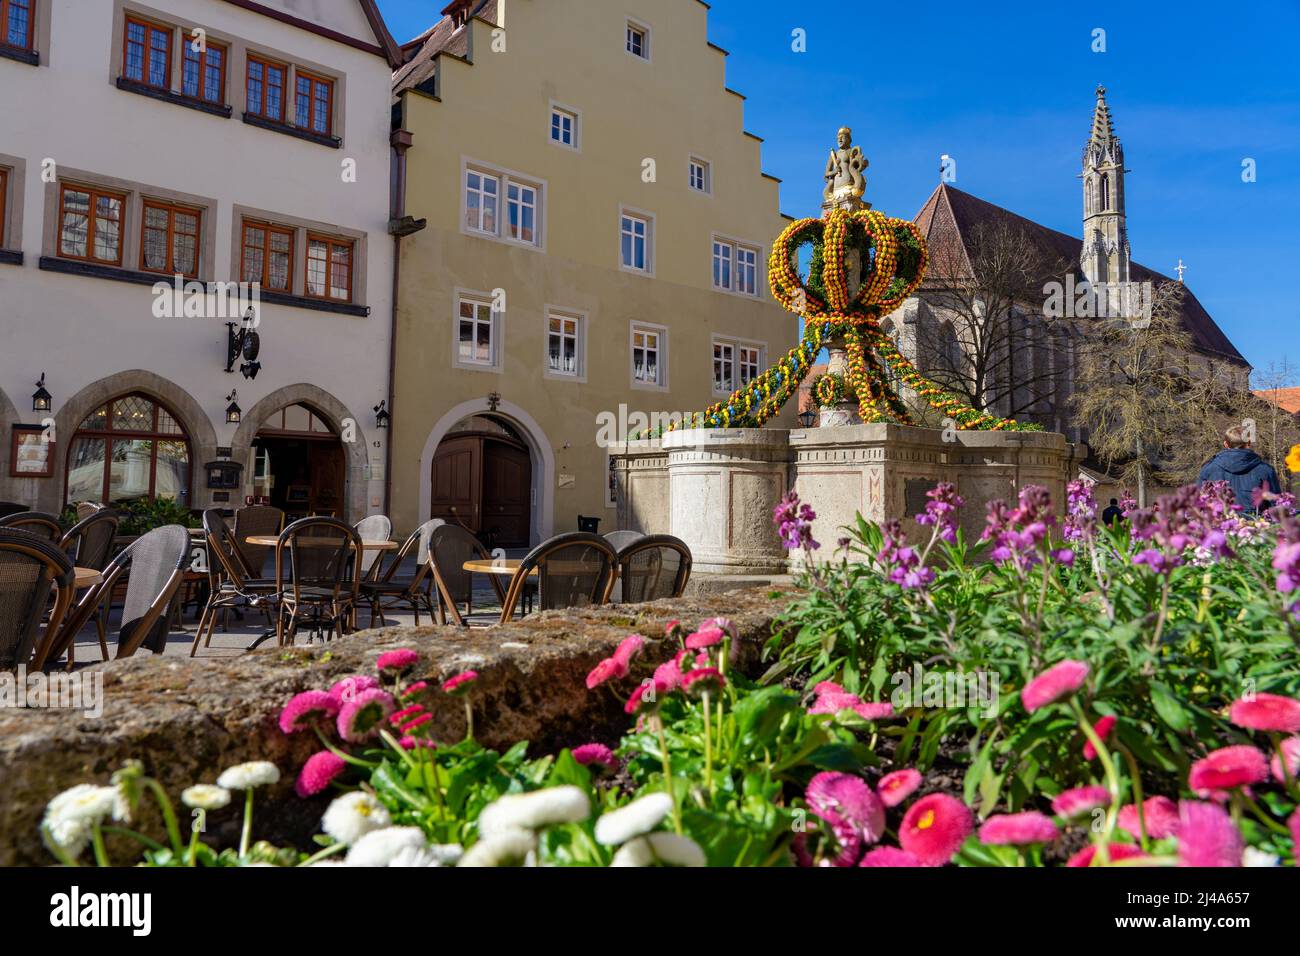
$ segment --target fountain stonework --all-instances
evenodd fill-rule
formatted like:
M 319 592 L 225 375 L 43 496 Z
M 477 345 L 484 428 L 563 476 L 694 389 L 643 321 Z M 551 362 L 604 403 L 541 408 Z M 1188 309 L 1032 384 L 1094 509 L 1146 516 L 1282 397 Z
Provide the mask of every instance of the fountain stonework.
M 965 502 L 960 518 L 968 541 L 981 534 L 988 501 L 1013 498 L 1025 484 L 1044 485 L 1058 502 L 1087 450 L 1064 439 L 974 407 L 921 374 L 880 327 L 883 317 L 904 306 L 923 281 L 928 260 L 926 242 L 913 222 L 887 217 L 863 200 L 868 161 L 843 127 L 826 165 L 823 218 L 792 221 L 774 244 L 767 274 L 774 298 L 804 322 L 801 342 L 777 363 L 710 408 L 670 424 L 661 436 L 629 441 L 612 450 L 620 528 L 678 536 L 691 548 L 695 573 L 721 575 L 760 575 L 786 572 L 790 562 L 772 522 L 773 510 L 790 489 L 817 512 L 813 537 L 832 548 L 859 516 L 878 523 L 897 520 L 913 539 L 929 533 L 909 519 L 924 510 L 927 492 L 940 482 L 952 482 Z M 791 430 L 762 427 L 791 399 L 822 349 L 828 350 L 832 389 L 812 388 L 823 404 L 822 427 Z M 920 428 L 894 382 L 902 383 L 948 427 Z M 808 274 L 800 273 L 800 251 L 811 250 Z

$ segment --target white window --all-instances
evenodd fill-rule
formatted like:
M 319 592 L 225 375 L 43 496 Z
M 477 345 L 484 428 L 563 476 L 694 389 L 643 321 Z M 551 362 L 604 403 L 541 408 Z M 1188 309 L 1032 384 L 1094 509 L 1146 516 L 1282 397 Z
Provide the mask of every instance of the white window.
M 620 234 L 621 242 L 620 254 L 622 267 L 628 270 L 645 273 L 653 273 L 653 239 L 652 220 L 648 217 L 624 211 L 621 216 Z
M 666 381 L 665 349 L 666 341 L 666 331 L 660 327 L 650 327 L 634 324 L 631 329 L 632 373 L 633 384 L 660 387 L 665 387 Z
M 460 296 L 458 302 L 457 350 L 456 355 L 458 365 L 494 368 L 497 363 L 497 339 L 495 318 L 490 300 Z
M 713 389 L 716 396 L 727 396 L 740 389 L 758 377 L 764 366 L 764 347 L 756 343 L 716 338 L 713 341 Z
M 464 175 L 465 189 L 464 232 L 539 247 L 543 246 L 544 205 L 545 187 L 541 182 L 502 170 L 466 165 Z
M 758 262 L 759 252 L 756 248 L 724 239 L 714 238 L 712 247 L 713 288 L 749 296 L 758 296 Z
M 553 107 L 551 111 L 550 134 L 550 139 L 553 143 L 576 150 L 578 146 L 578 118 L 577 114 L 559 107 Z
M 650 60 L 650 31 L 647 26 L 628 20 L 626 36 L 626 52 L 644 60 Z
M 738 387 L 742 387 L 758 377 L 762 363 L 761 349 L 750 346 L 741 346 L 738 350 L 738 362 L 739 380 Z
M 578 378 L 583 374 L 582 362 L 583 356 L 583 320 L 581 316 L 551 310 L 548 315 L 547 352 L 548 371 L 551 375 Z
M 713 362 L 714 386 L 714 393 L 730 395 L 734 390 L 735 347 L 728 343 L 715 342 L 713 348 L 714 357 Z
M 707 194 L 711 194 L 711 165 L 706 161 L 692 156 L 689 161 L 689 185 L 692 190 Z

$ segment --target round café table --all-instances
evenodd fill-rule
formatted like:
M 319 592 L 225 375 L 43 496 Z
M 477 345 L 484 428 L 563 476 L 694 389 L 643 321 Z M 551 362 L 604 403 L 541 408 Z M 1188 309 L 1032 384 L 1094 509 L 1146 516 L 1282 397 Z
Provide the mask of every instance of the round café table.
M 362 550 L 386 552 L 393 551 L 400 549 L 400 543 L 392 540 L 365 540 L 361 542 Z M 267 547 L 276 547 L 280 538 L 275 535 L 255 535 L 244 538 L 248 545 Z M 300 538 L 298 540 L 298 546 L 311 547 L 331 547 L 334 543 L 332 539 Z
M 494 574 L 499 576 L 512 577 L 522 564 L 522 559 L 502 559 L 474 560 L 463 562 L 462 569 L 472 573 Z M 534 576 L 538 573 L 535 567 L 530 576 Z
M 80 567 L 74 567 L 74 581 L 76 590 L 84 590 L 99 584 L 103 580 L 101 572 L 93 569 Z

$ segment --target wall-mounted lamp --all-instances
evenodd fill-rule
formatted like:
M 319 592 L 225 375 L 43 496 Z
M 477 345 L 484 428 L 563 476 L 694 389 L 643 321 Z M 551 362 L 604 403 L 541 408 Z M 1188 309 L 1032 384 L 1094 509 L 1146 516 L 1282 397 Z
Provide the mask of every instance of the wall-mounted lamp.
M 47 413 L 51 410 L 52 404 L 52 397 L 45 387 L 45 374 L 43 371 L 37 384 L 37 389 L 32 398 L 34 412 L 43 412 Z
M 374 408 L 376 429 L 388 429 L 391 417 L 386 407 L 386 400 L 381 400 L 382 401 Z
M 243 317 L 244 324 L 242 328 L 235 322 L 226 322 L 228 332 L 226 373 L 233 373 L 235 364 L 241 357 L 246 360 L 238 368 L 245 378 L 251 380 L 255 379 L 262 366 L 257 360 L 260 350 L 260 335 L 252 328 L 256 316 L 251 306 Z
M 812 428 L 818 413 L 814 410 L 808 410 L 799 413 L 797 417 L 804 428 Z
M 242 412 L 237 402 L 237 391 L 233 390 L 226 398 L 230 403 L 226 410 L 226 423 L 238 425 L 241 422 Z

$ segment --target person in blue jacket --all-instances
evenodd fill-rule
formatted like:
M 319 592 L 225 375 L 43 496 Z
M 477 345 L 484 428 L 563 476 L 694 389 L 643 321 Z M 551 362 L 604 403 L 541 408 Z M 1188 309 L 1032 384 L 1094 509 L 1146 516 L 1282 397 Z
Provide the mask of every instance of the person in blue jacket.
M 1254 490 L 1261 487 L 1273 494 L 1279 494 L 1281 489 L 1276 470 L 1250 448 L 1250 442 L 1246 440 L 1244 428 L 1233 426 L 1226 430 L 1224 437 L 1224 449 L 1203 466 L 1198 479 L 1202 484 L 1213 481 L 1227 481 L 1244 513 L 1255 513 L 1252 495 Z

